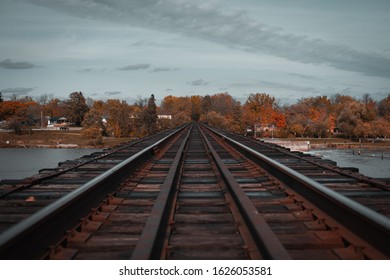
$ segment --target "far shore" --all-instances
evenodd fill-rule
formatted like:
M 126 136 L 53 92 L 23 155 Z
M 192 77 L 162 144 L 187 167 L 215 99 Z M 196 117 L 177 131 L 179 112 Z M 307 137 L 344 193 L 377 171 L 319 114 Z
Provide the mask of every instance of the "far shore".
M 29 132 L 25 132 L 21 135 L 17 135 L 13 132 L 5 131 L 0 132 L 0 148 L 103 148 L 109 148 L 125 142 L 130 142 L 133 138 L 122 138 L 104 137 L 100 143 L 93 139 L 86 139 L 82 137 L 79 130 L 59 131 L 61 130 L 44 130 L 42 131 L 34 131 L 30 134 Z
M 133 138 L 122 138 L 104 137 L 102 143 L 98 143 L 93 139 L 84 139 L 81 135 L 79 130 L 70 130 L 66 131 L 54 130 L 38 130 L 31 133 L 25 131 L 21 136 L 9 131 L 0 131 L 0 148 L 103 148 L 109 148 L 119 144 L 131 141 Z M 336 138 L 263 138 L 258 140 L 278 144 L 293 150 L 328 149 L 328 148 L 337 149 L 390 149 L 390 139 L 381 139 L 359 140 L 353 141 L 348 139 Z

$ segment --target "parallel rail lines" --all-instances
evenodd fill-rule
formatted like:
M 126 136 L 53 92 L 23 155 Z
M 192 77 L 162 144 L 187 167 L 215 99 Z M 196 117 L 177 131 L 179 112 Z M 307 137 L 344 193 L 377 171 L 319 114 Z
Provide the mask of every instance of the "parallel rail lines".
M 172 130 L 149 138 L 140 140 L 89 155 L 78 159 L 61 162 L 57 168 L 48 168 L 40 170 L 39 174 L 32 177 L 21 180 L 6 180 L 0 181 L 0 234 L 14 224 L 22 220 L 41 209 L 90 181 L 94 178 L 113 168 L 146 147 L 149 147 L 160 139 L 172 133 Z M 157 144 L 154 148 L 150 149 L 150 153 L 159 146 Z
M 97 176 L 88 172 L 88 168 L 82 167 L 87 177 L 94 177 L 58 200 L 51 198 L 52 203 L 30 216 L 0 234 L 0 254 L 1 258 L 97 259 L 389 259 L 390 220 L 385 215 L 390 203 L 389 199 L 371 196 L 369 200 L 353 200 L 337 192 L 341 185 L 343 193 L 368 191 L 372 193 L 381 192 L 388 196 L 388 186 L 383 182 L 371 180 L 335 167 L 325 165 L 314 158 L 307 160 L 303 157 L 285 150 L 237 138 L 233 135 L 194 124 L 164 137 L 157 137 L 137 154 L 133 153 L 113 168 Z M 11 196 L 19 196 L 30 188 L 21 188 L 4 196 L 3 205 L 9 204 Z M 5 207 L 5 216 L 15 210 Z M 54 188 L 61 180 L 55 179 Z M 357 202 L 366 202 L 369 208 Z M 63 178 L 71 176 L 65 171 Z
M 43 254 L 47 247 L 61 237 L 64 231 L 76 223 L 102 200 L 122 181 L 142 163 L 150 157 L 157 151 L 159 146 L 163 144 L 177 134 L 181 129 L 158 135 L 136 143 L 136 145 L 131 145 L 128 151 L 126 146 L 118 151 L 96 161 L 102 169 L 91 179 L 85 180 L 79 180 L 80 172 L 73 174 L 73 167 L 67 173 L 57 172 L 58 176 L 50 176 L 42 180 L 38 179 L 37 185 L 32 184 L 18 188 L 19 191 L 11 192 L 7 191 L 2 200 L 3 204 L 2 215 L 0 221 L 4 230 L 0 236 L 0 251 L 2 255 L 11 258 L 36 258 Z M 72 189 L 58 195 L 58 184 Z M 89 166 L 83 165 L 82 173 Z M 45 188 L 42 192 L 42 186 L 51 186 Z M 35 198 L 30 201 L 30 197 Z M 76 179 L 77 184 L 73 183 Z
M 256 141 L 234 134 L 224 131 L 219 131 L 221 137 L 232 139 L 230 142 L 233 146 L 235 141 L 254 151 L 275 161 L 327 187 L 383 215 L 390 217 L 390 184 L 378 179 L 367 177 L 349 168 L 341 168 L 337 166 L 335 162 L 298 152 L 291 152 L 287 149 L 278 146 L 273 144 Z M 257 161 L 264 168 L 269 168 L 269 165 L 263 161 Z

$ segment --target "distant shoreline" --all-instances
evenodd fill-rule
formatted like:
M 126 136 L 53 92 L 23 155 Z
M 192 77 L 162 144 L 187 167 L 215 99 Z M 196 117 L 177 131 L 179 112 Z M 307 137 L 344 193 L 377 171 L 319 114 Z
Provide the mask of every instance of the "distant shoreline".
M 28 131 L 21 135 L 17 135 L 12 132 L 4 131 L 0 131 L 0 148 L 44 148 L 65 149 L 70 148 L 75 149 L 80 148 L 109 148 L 122 143 L 131 141 L 134 138 L 122 138 L 104 137 L 100 143 L 93 139 L 85 139 L 78 130 L 63 131 L 55 130 L 44 130 L 42 131 L 33 131 L 30 136 Z
M 74 149 L 91 148 L 109 148 L 122 143 L 130 141 L 135 138 L 123 138 L 103 137 L 102 143 L 98 143 L 93 139 L 84 139 L 81 135 L 80 130 L 71 130 L 67 131 L 53 130 L 38 130 L 29 135 L 27 131 L 21 135 L 17 135 L 12 132 L 6 131 L 0 131 L 0 148 L 44 148 L 65 149 L 70 148 Z M 390 149 L 390 140 L 386 139 L 382 140 L 374 139 L 370 141 L 363 141 L 359 143 L 358 141 L 352 141 L 348 139 L 334 138 L 261 138 L 262 141 L 273 143 L 295 150 L 300 150 L 307 151 L 308 141 L 310 149 L 357 149 L 361 148 L 370 149 Z

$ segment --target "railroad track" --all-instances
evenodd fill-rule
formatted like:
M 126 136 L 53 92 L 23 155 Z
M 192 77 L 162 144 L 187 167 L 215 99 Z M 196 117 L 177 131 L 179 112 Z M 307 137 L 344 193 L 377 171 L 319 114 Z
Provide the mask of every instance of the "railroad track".
M 6 259 L 167 259 L 388 259 L 390 255 L 389 249 L 390 225 L 389 218 L 377 211 L 378 205 L 382 205 L 380 209 L 388 209 L 390 202 L 384 198 L 376 203 L 376 196 L 371 197 L 371 209 L 328 188 L 341 182 L 343 189 L 348 189 L 344 181 L 327 181 L 328 187 L 307 176 L 320 171 L 300 173 L 282 164 L 287 162 L 286 157 L 264 147 L 255 142 L 246 143 L 246 139 L 236 139 L 231 135 L 193 124 L 176 132 L 147 159 L 138 162 L 141 152 L 124 161 L 138 161 L 137 166 L 117 174 L 117 166 L 107 171 L 6 230 L 0 236 L 0 255 Z M 372 184 L 367 183 L 368 177 L 347 182 L 353 190 L 363 185 L 365 190 L 388 192 L 386 184 L 376 181 Z M 329 168 L 311 157 L 304 162 L 312 162 L 316 167 Z M 300 159 L 298 154 L 291 154 L 294 160 Z M 280 161 L 265 157 L 266 153 Z M 99 195 L 94 194 L 97 188 Z M 258 153 L 257 148 L 264 152 Z
M 252 150 L 270 158 L 279 163 L 294 170 L 307 177 L 359 203 L 368 207 L 375 211 L 390 218 L 390 184 L 378 179 L 367 177 L 359 173 L 357 169 L 353 168 L 340 168 L 333 161 L 298 152 L 292 152 L 285 148 L 272 144 L 254 140 L 235 134 L 225 131 L 219 131 L 222 137 L 229 137 L 229 143 L 248 155 L 264 168 L 270 170 L 277 165 L 270 161 L 263 161 L 249 151 Z M 279 168 L 283 171 L 284 167 Z

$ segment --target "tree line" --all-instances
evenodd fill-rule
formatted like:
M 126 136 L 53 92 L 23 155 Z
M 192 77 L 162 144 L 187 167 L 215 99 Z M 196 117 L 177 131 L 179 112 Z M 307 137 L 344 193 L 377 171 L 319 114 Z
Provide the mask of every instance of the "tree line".
M 198 95 L 177 97 L 171 95 L 164 97 L 159 107 L 156 105 L 153 93 L 149 99 L 139 97 L 132 105 L 123 100 L 111 99 L 104 101 L 87 98 L 80 92 L 72 92 L 67 99 L 63 100 L 46 95 L 42 95 L 34 100 L 30 97 L 16 98 L 5 101 L 0 94 L 0 119 L 7 128 L 12 129 L 17 133 L 21 133 L 26 127 L 31 133 L 31 128 L 35 126 L 42 126 L 42 115 L 54 117 L 65 117 L 73 125 L 83 127 L 82 133 L 87 138 L 99 139 L 105 136 L 118 137 L 141 137 L 151 134 L 192 121 L 200 121 L 216 127 L 227 129 L 240 133 L 245 133 L 256 130 L 259 136 L 266 137 L 272 135 L 276 137 L 332 137 L 361 138 L 390 137 L 390 95 L 379 101 L 375 101 L 368 93 L 359 99 L 346 95 L 337 94 L 331 97 L 321 96 L 302 98 L 294 104 L 281 106 L 274 96 L 264 93 L 250 94 L 243 105 L 226 92 L 202 96 Z M 158 118 L 159 115 L 168 115 L 172 118 Z

